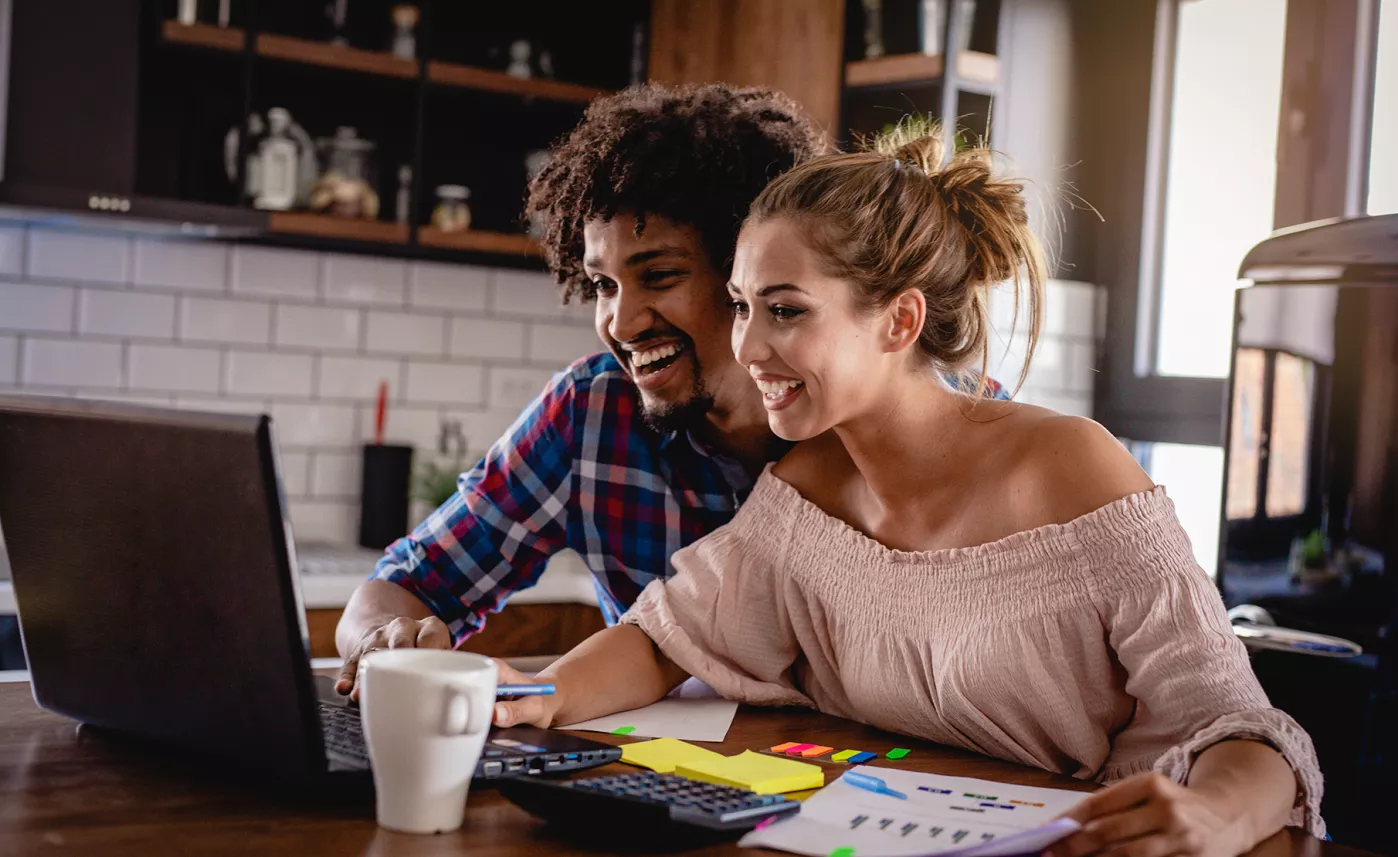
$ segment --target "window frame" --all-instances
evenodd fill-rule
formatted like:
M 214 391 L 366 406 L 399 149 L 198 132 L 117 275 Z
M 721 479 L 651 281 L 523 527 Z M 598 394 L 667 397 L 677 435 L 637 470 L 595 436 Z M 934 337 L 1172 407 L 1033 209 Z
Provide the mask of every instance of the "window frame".
M 1094 397 L 1094 416 L 1117 436 L 1135 441 L 1223 446 L 1229 392 L 1227 379 L 1163 376 L 1156 371 L 1171 113 L 1180 6 L 1210 0 L 1156 0 L 1139 228 L 1134 263 L 1122 253 L 1107 305 L 1102 372 Z M 1286 25 L 1277 157 L 1277 188 L 1273 224 L 1276 229 L 1335 216 L 1362 214 L 1366 207 L 1379 5 L 1384 0 L 1287 0 Z

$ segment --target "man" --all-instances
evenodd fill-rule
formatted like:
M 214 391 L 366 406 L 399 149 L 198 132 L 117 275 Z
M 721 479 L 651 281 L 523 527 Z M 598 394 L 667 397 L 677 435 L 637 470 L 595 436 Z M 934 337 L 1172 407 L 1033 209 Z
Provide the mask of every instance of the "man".
M 594 300 L 597 333 L 608 350 L 561 371 L 476 467 L 461 477 L 459 492 L 405 538 L 391 545 L 371 578 L 350 598 L 335 635 L 346 664 L 336 687 L 351 692 L 360 654 L 374 648 L 452 646 L 478 630 L 512 593 L 535 583 L 551 554 L 573 547 L 591 568 L 604 618 L 611 625 L 651 580 L 665 577 L 670 554 L 729 521 L 765 464 L 786 449 L 769 431 L 759 392 L 731 352 L 726 282 L 737 231 L 752 201 L 770 179 L 822 149 L 818 131 L 789 99 L 773 91 L 712 86 L 685 89 L 641 87 L 596 101 L 531 186 L 528 211 L 543 222 L 545 256 L 567 299 Z
M 553 151 L 550 165 L 531 183 L 528 212 L 542 221 L 546 260 L 568 298 L 594 301 L 596 329 L 608 351 L 580 361 L 558 374 L 475 468 L 461 477 L 458 493 L 405 538 L 391 545 L 372 577 L 353 594 L 337 627 L 336 643 L 346 661 L 336 688 L 353 692 L 359 656 L 372 648 L 452 647 L 473 633 L 517 591 L 534 584 L 550 556 L 566 547 L 577 550 L 591 570 L 605 621 L 613 624 L 651 580 L 665 578 L 672 553 L 728 522 L 766 464 L 789 448 L 770 432 L 759 391 L 731 353 L 727 283 L 736 236 L 751 203 L 771 179 L 824 148 L 818 132 L 792 101 L 775 91 L 710 85 L 698 88 L 641 87 L 593 102 L 580 125 Z

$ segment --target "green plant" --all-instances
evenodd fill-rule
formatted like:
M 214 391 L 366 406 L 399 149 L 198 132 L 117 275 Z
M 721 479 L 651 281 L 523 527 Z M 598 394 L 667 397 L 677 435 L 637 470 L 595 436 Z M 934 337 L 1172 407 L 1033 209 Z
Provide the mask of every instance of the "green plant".
M 464 469 L 464 459 L 458 458 L 443 465 L 434 460 L 426 461 L 418 470 L 414 477 L 411 494 L 413 498 L 426 502 L 435 508 L 445 503 L 457 490 L 457 479 Z

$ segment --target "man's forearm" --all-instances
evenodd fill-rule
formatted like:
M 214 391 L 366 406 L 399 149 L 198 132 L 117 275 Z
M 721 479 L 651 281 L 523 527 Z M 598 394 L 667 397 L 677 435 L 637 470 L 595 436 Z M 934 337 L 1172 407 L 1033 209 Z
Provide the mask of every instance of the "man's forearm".
M 395 618 L 403 616 L 418 620 L 425 619 L 433 615 L 427 606 L 401 586 L 383 580 L 369 580 L 355 590 L 348 602 L 337 625 L 335 637 L 337 649 L 344 658 L 367 631 L 383 625 Z
M 660 699 L 688 677 L 687 673 L 665 657 L 641 629 L 631 625 L 619 625 L 596 633 L 535 677 L 535 681 L 556 684 L 558 705 L 552 719 L 553 725 L 564 725 L 650 704 Z

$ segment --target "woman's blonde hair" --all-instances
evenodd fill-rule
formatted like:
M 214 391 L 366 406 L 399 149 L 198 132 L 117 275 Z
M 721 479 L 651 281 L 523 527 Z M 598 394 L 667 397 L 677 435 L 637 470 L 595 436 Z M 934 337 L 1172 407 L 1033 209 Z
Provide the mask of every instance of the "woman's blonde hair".
M 979 361 L 976 399 L 984 395 L 989 361 L 988 291 L 995 285 L 1012 281 L 1016 322 L 1023 306 L 1028 318 L 1028 345 L 1018 381 L 1022 386 L 1040 333 L 1047 266 L 1041 245 L 1030 228 L 1022 181 L 995 175 L 991 150 L 978 146 L 957 151 L 944 165 L 942 136 L 935 125 L 906 123 L 877 139 L 865 152 L 814 157 L 773 180 L 754 201 L 748 220 L 754 222 L 787 216 L 800 222 L 811 247 L 822 257 L 828 274 L 854 282 L 866 306 L 876 311 L 910 288 L 923 293 L 928 311 L 919 339 L 920 350 L 944 371 L 964 372 Z

